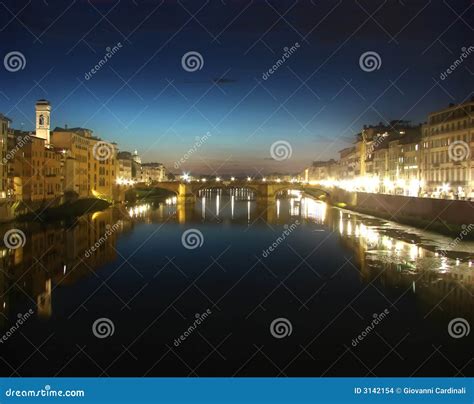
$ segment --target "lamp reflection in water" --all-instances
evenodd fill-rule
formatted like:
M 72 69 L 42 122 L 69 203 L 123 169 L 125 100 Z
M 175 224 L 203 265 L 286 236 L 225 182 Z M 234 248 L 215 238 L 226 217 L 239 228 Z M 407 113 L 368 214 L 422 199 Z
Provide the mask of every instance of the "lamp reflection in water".
M 313 219 L 318 223 L 324 224 L 326 218 L 326 213 L 327 207 L 326 203 L 315 200 L 311 198 L 301 198 L 301 215 L 305 218 Z M 299 205 L 297 208 L 299 209 Z
M 168 205 L 175 205 L 177 202 L 177 197 L 170 197 L 165 200 L 165 204 Z
M 231 196 L 231 216 L 232 220 L 234 218 L 234 214 L 235 200 L 235 196 L 233 193 Z
M 148 204 L 142 204 L 130 208 L 128 212 L 131 218 L 142 217 L 144 217 L 146 214 L 150 209 L 150 205 Z
M 472 267 L 472 261 L 456 257 L 452 258 L 424 247 L 412 239 L 399 239 L 387 234 L 382 234 L 386 231 L 384 226 L 374 226 L 362 223 L 363 218 L 340 210 L 338 225 L 340 235 L 352 239 L 357 238 L 360 247 L 374 259 L 384 262 L 392 262 L 397 263 L 399 270 L 405 270 L 410 273 L 421 271 L 433 264 L 423 260 L 426 258 L 433 258 L 437 264 L 432 268 L 438 270 L 440 274 L 444 274 L 463 269 Z

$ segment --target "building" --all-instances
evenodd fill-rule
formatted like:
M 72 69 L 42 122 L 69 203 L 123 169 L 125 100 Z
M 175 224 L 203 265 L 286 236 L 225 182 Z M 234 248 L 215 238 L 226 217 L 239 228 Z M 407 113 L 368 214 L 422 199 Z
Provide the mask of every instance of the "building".
M 420 142 L 421 138 L 421 127 L 411 125 L 408 121 L 394 120 L 387 124 L 380 123 L 376 125 L 364 126 L 363 130 L 356 137 L 355 145 L 340 151 L 340 167 L 339 180 L 344 182 L 346 188 L 376 192 L 416 195 L 420 192 L 421 180 L 421 170 L 420 166 L 421 152 Z
M 142 163 L 141 158 L 138 154 L 138 152 L 139 151 L 135 150 L 132 157 L 133 160 L 136 164 L 141 165 Z
M 376 125 L 364 126 L 363 130 L 357 135 L 353 146 L 341 150 L 339 161 L 314 162 L 312 166 L 305 170 L 305 181 L 326 182 L 330 185 L 336 185 L 342 188 L 352 191 L 356 190 L 370 192 L 392 193 L 404 195 L 419 196 L 422 192 L 423 182 L 421 162 L 422 158 L 421 135 L 421 125 L 413 126 L 408 121 L 394 120 L 387 124 L 380 123 Z
M 156 182 L 160 182 L 165 181 L 166 177 L 166 173 L 163 164 L 159 163 L 145 163 L 141 164 L 139 174 L 139 182 L 147 183 L 148 184 Z
M 422 127 L 422 137 L 423 155 L 422 168 L 425 181 L 425 191 L 428 196 L 438 196 L 465 198 L 463 197 L 474 198 L 474 100 L 472 97 L 470 101 L 457 105 L 451 104 L 446 108 L 429 114 L 427 123 Z
M 92 132 L 86 129 L 78 128 L 59 128 L 57 126 L 51 134 L 51 139 L 53 146 L 63 151 L 64 161 L 64 192 L 75 192 L 80 197 L 86 197 L 90 195 L 89 176 L 89 139 L 92 135 Z
M 385 125 L 381 123 L 374 126 L 364 126 L 363 130 L 356 137 L 354 145 L 340 151 L 340 158 L 338 162 L 338 175 L 334 176 L 330 171 L 328 162 L 317 162 L 304 171 L 305 180 L 312 178 L 317 181 L 333 180 L 337 186 L 350 190 L 399 194 L 399 195 L 469 199 L 474 198 L 474 98 L 461 104 L 451 104 L 446 108 L 429 114 L 427 124 L 415 126 L 406 121 L 396 120 Z
M 339 163 L 339 179 L 349 180 L 354 179 L 356 175 L 360 170 L 360 160 L 357 159 L 356 147 L 352 146 L 339 151 L 340 156 Z
M 122 151 L 117 154 L 117 175 L 116 182 L 119 184 L 131 184 L 133 179 L 137 175 L 132 176 L 132 164 L 134 161 L 130 152 Z
M 132 158 L 132 179 L 135 181 L 139 182 L 141 178 L 141 167 L 142 161 L 140 156 L 139 155 L 137 150 L 136 149 L 133 153 Z
M 35 104 L 36 122 L 36 132 L 29 132 L 7 128 L 7 146 L 8 150 L 3 161 L 2 170 L 7 170 L 7 192 L 9 199 L 20 202 L 20 209 L 26 208 L 34 211 L 46 201 L 51 204 L 54 199 L 58 204 L 63 194 L 63 170 L 62 155 L 50 145 L 50 117 L 51 107 L 49 102 L 45 100 L 40 100 Z
M 11 120 L 2 114 L 0 112 L 0 155 L 1 159 L 0 174 L 0 200 L 7 198 L 8 188 L 8 155 L 7 157 L 8 149 L 8 136 Z
M 334 179 L 338 177 L 338 163 L 333 159 L 326 161 L 315 161 L 310 167 L 305 170 L 304 177 L 304 182 L 317 182 Z
M 34 209 L 41 203 L 55 199 L 60 199 L 63 192 L 62 183 L 63 179 L 62 164 L 62 154 L 50 146 L 46 146 L 46 139 L 35 136 L 31 133 L 14 129 L 9 136 L 9 146 L 11 158 L 8 163 L 10 184 L 11 193 L 16 201 L 23 202 L 28 207 Z
M 50 124 L 51 106 L 49 101 L 41 99 L 36 102 L 35 106 L 36 122 L 36 137 L 44 139 L 46 145 L 50 145 Z
M 419 196 L 421 191 L 421 187 L 423 183 L 421 175 L 421 128 L 419 127 L 410 133 L 405 132 L 401 132 L 399 137 L 395 140 L 389 142 L 389 171 L 387 176 L 393 184 L 394 193 L 410 196 Z
M 61 198 L 63 194 L 64 171 L 63 170 L 63 155 L 60 151 L 50 146 L 46 146 L 44 150 L 44 163 L 43 174 L 45 178 L 44 199 L 48 200 L 56 198 Z
M 64 157 L 65 174 L 64 187 L 65 192 L 75 192 L 80 197 L 99 197 L 107 199 L 111 198 L 113 194 L 113 187 L 116 177 L 116 164 L 117 146 L 112 143 L 103 142 L 101 139 L 94 136 L 92 130 L 78 127 L 74 128 L 62 128 L 56 127 L 51 134 L 51 142 L 54 147 L 62 150 Z

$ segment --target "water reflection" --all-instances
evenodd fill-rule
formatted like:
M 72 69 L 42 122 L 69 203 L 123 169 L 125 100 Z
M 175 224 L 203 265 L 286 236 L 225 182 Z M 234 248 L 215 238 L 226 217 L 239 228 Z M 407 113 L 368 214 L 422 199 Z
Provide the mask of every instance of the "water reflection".
M 19 312 L 16 306 L 22 304 L 36 309 L 38 316 L 45 317 L 50 317 L 52 313 L 52 293 L 56 287 L 70 285 L 91 274 L 96 269 L 116 259 L 116 251 L 114 247 L 119 234 L 127 230 L 131 223 L 120 219 L 118 210 L 110 209 L 103 212 L 98 212 L 82 218 L 67 226 L 52 225 L 41 225 L 37 223 L 30 223 L 22 227 L 27 241 L 23 247 L 16 249 L 0 248 L 1 259 L 0 263 L 1 271 L 0 289 L 2 302 L 0 320 L 4 326 L 7 318 L 15 318 L 8 314 Z M 118 229 L 104 240 L 104 235 L 111 226 Z M 87 251 L 91 252 L 86 258 Z
M 145 203 L 123 208 L 113 208 L 80 218 L 71 224 L 55 224 L 43 225 L 30 223 L 21 227 L 27 236 L 27 242 L 24 247 L 13 250 L 4 247 L 0 248 L 0 268 L 1 311 L 0 324 L 4 329 L 8 324 L 8 319 L 14 319 L 20 307 L 35 307 L 38 316 L 49 318 L 53 312 L 53 295 L 56 288 L 69 286 L 93 275 L 107 264 L 117 260 L 117 240 L 126 233 L 133 233 L 135 227 L 142 223 L 151 224 L 166 222 L 171 224 L 192 223 L 225 223 L 262 227 L 265 222 L 272 225 L 282 225 L 298 219 L 302 224 L 295 232 L 302 232 L 309 241 L 316 236 L 313 232 L 331 232 L 338 237 L 342 254 L 348 250 L 355 258 L 361 281 L 368 282 L 379 276 L 386 288 L 406 288 L 429 308 L 440 300 L 459 315 L 473 316 L 472 296 L 474 285 L 472 262 L 474 255 L 474 243 L 463 242 L 458 244 L 455 251 L 441 254 L 442 249 L 449 244 L 449 239 L 369 217 L 330 207 L 324 203 L 304 196 L 298 191 L 289 191 L 281 195 L 275 200 L 261 200 L 247 189 L 228 190 L 202 190 L 198 196 L 195 204 L 180 204 L 174 196 L 159 203 Z M 253 245 L 248 245 L 249 254 L 253 254 Z M 0 233 L 2 239 L 7 226 Z

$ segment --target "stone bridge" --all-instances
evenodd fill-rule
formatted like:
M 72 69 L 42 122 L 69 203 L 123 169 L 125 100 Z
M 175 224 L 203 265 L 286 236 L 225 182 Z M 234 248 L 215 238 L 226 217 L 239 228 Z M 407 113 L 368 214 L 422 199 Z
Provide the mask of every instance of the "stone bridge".
M 195 181 L 188 182 L 172 181 L 162 182 L 151 185 L 152 188 L 163 189 L 172 192 L 177 196 L 179 201 L 194 202 L 200 190 L 209 189 L 232 189 L 243 188 L 251 190 L 255 192 L 257 199 L 275 200 L 277 194 L 283 191 L 290 190 L 312 191 L 313 195 L 329 196 L 328 192 L 319 186 L 298 183 L 269 181 L 265 182 L 261 181 L 242 181 L 236 180 L 234 181 L 207 181 L 209 182 Z

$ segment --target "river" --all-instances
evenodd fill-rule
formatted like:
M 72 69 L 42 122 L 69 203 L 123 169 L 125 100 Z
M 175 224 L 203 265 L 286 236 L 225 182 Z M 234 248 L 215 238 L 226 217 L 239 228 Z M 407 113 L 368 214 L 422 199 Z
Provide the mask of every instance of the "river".
M 17 225 L 25 236 L 24 247 L 0 249 L 2 305 L 0 321 L 1 376 L 361 376 L 474 376 L 472 333 L 466 334 L 474 324 L 474 242 L 460 241 L 334 207 L 291 190 L 272 203 L 256 199 L 247 189 L 229 191 L 215 190 L 202 191 L 195 204 L 177 205 L 174 197 L 162 203 L 148 203 L 110 209 L 63 223 Z M 11 226 L 0 231 L 2 237 Z

